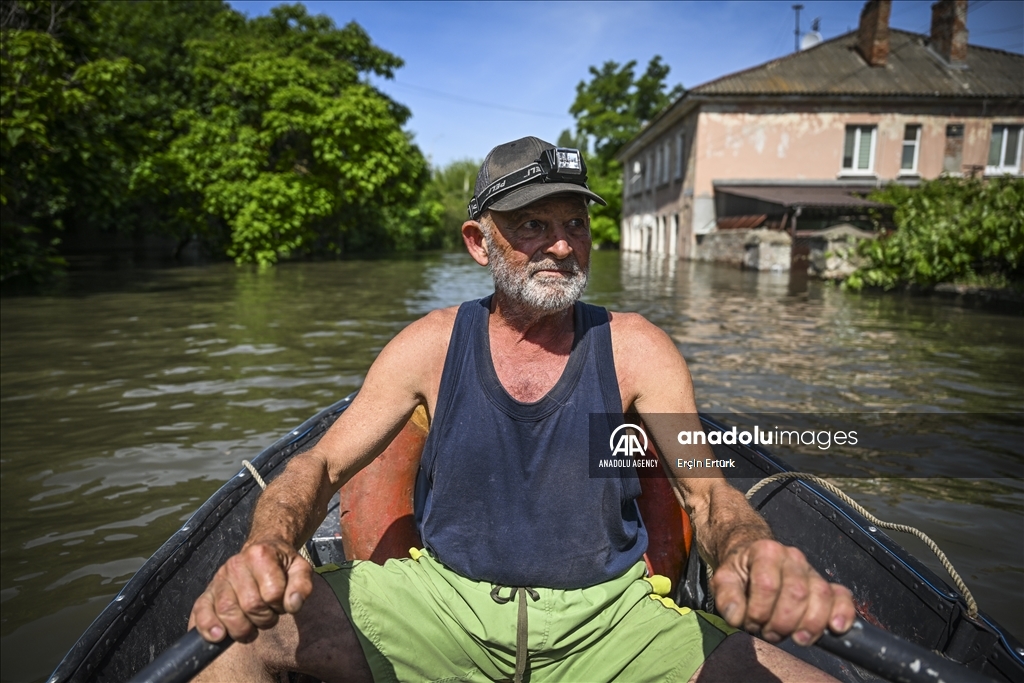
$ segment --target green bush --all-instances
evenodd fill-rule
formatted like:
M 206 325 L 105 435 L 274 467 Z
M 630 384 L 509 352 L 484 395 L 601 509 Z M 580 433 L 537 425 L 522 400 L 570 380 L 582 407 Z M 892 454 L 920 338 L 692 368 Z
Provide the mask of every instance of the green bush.
M 914 188 L 893 184 L 872 194 L 869 198 L 893 206 L 896 230 L 884 232 L 878 240 L 862 242 L 857 250 L 868 262 L 852 274 L 844 285 L 849 288 L 878 287 L 886 290 L 909 285 L 928 287 L 941 283 L 973 284 L 998 287 L 1019 286 L 1024 280 L 1024 179 L 1007 177 L 985 180 L 942 177 Z

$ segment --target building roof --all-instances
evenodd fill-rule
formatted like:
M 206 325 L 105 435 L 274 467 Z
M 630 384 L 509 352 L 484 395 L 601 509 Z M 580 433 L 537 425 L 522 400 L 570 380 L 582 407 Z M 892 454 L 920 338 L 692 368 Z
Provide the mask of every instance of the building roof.
M 715 193 L 725 193 L 758 200 L 787 208 L 796 207 L 835 208 L 883 208 L 887 205 L 866 199 L 856 193 L 857 189 L 834 186 L 784 185 L 756 185 L 748 186 L 715 184 Z
M 952 66 L 930 47 L 928 36 L 890 28 L 890 49 L 885 66 L 871 67 L 856 49 L 858 34 L 855 30 L 823 42 L 815 46 L 754 67 L 718 78 L 690 89 L 641 130 L 636 137 L 622 147 L 616 156 L 622 160 L 644 145 L 649 135 L 658 135 L 664 126 L 699 102 L 717 98 L 748 97 L 901 97 L 1024 100 L 1024 55 L 969 44 L 964 64 Z
M 878 67 L 870 67 L 857 50 L 857 32 L 853 31 L 821 43 L 813 47 L 764 64 L 716 79 L 691 89 L 686 95 L 814 95 L 996 97 L 1024 97 L 1024 55 L 983 47 L 968 45 L 964 67 L 952 67 L 930 48 L 926 36 L 890 28 L 890 49 L 886 65 Z

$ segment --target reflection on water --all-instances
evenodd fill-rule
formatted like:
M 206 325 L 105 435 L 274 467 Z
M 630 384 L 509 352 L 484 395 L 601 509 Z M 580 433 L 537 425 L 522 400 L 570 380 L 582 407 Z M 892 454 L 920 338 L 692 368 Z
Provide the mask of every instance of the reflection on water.
M 490 277 L 463 255 L 432 255 L 418 258 L 286 265 L 265 273 L 228 266 L 157 271 L 74 274 L 63 292 L 39 297 L 5 298 L 0 309 L 2 365 L 0 392 L 2 499 L 0 586 L 0 678 L 11 682 L 43 679 L 89 621 L 139 566 L 239 465 L 307 416 L 356 389 L 375 355 L 397 331 L 428 310 L 488 294 Z M 670 334 L 689 361 L 701 410 L 719 413 L 894 411 L 1024 412 L 1024 329 L 1020 318 L 898 296 L 855 296 L 815 283 L 792 283 L 786 274 L 750 273 L 717 266 L 597 251 L 587 299 L 610 308 L 641 312 Z M 1019 480 L 850 479 L 847 488 L 880 517 L 919 525 L 944 547 L 986 610 L 1019 635 L 1024 635 L 1020 585 L 1024 574 L 1024 494 Z M 1024 463 L 1010 453 L 1000 465 L 1024 475 Z M 923 558 L 924 547 L 900 538 Z

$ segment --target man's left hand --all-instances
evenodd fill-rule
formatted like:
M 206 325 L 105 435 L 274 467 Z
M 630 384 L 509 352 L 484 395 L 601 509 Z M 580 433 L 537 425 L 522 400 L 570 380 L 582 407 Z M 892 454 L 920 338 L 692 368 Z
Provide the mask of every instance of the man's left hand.
M 757 540 L 730 550 L 715 572 L 711 583 L 718 610 L 730 625 L 761 635 L 768 642 L 777 643 L 789 636 L 799 645 L 807 646 L 816 641 L 828 627 L 835 634 L 843 633 L 851 627 L 856 615 L 851 593 L 846 587 L 826 582 L 808 562 L 801 550 L 785 546 L 773 540 Z

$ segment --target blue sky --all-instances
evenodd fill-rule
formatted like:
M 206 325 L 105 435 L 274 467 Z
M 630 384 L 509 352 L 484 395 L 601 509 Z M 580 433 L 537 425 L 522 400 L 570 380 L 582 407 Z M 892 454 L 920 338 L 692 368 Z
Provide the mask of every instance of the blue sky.
M 408 125 L 422 151 L 438 166 L 463 158 L 481 159 L 493 145 L 532 134 L 554 142 L 561 131 L 574 125 L 568 110 L 574 99 L 576 83 L 588 78 L 588 68 L 611 59 L 620 63 L 635 59 L 641 71 L 653 55 L 661 55 L 671 69 L 667 82 L 688 87 L 783 56 L 793 51 L 795 18 L 791 0 L 775 2 L 304 2 L 310 13 L 328 15 L 340 26 L 354 20 L 359 23 L 379 46 L 400 56 L 406 63 L 393 80 L 373 79 L 379 88 L 414 112 Z M 1024 0 L 973 0 L 968 4 L 969 43 L 1024 53 Z M 802 1 L 801 30 L 808 31 L 812 18 L 821 17 L 821 33 L 827 39 L 856 28 L 863 1 Z M 894 0 L 890 26 L 920 33 L 929 33 L 932 0 Z M 265 14 L 279 1 L 261 0 L 229 0 L 232 7 L 250 16 Z

